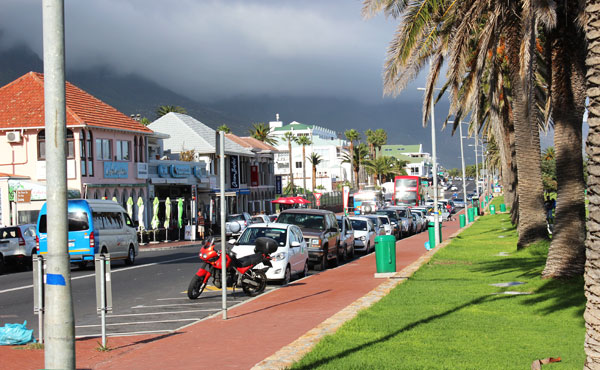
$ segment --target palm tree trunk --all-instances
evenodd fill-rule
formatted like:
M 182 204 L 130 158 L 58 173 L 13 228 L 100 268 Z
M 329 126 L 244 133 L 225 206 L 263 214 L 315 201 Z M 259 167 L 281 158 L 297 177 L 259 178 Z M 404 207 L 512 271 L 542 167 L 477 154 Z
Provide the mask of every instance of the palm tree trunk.
M 293 176 L 292 157 L 292 148 L 291 141 L 288 141 L 289 159 L 289 165 L 290 171 L 289 176 L 292 192 L 293 194 L 294 192 L 294 180 Z
M 513 25 L 509 27 L 507 41 L 507 54 L 509 58 L 509 76 L 513 93 L 513 104 L 516 156 L 518 172 L 518 203 L 519 221 L 517 226 L 518 236 L 517 248 L 520 249 L 528 246 L 538 241 L 544 240 L 548 238 L 543 208 L 543 186 L 541 172 L 541 156 L 539 130 L 536 122 L 532 117 L 531 113 L 533 104 L 528 97 L 519 72 L 519 67 L 521 63 L 520 54 L 521 27 L 519 21 L 515 20 Z
M 587 180 L 589 204 L 589 216 L 587 222 L 586 255 L 585 274 L 584 272 L 585 283 L 584 287 L 587 301 L 584 317 L 586 324 L 586 336 L 584 346 L 586 356 L 585 369 L 598 369 L 600 365 L 600 275 L 597 271 L 600 271 L 600 64 L 596 61 L 600 60 L 600 5 L 594 0 L 586 0 L 586 36 L 588 41 L 586 63 L 588 67 L 587 82 L 587 94 L 589 98 L 588 111 L 588 118 L 589 132 L 587 140 L 588 169 L 589 175 Z
M 556 153 L 557 201 L 556 215 L 553 235 L 545 267 L 542 276 L 546 278 L 563 278 L 583 275 L 585 261 L 585 204 L 582 147 L 582 125 L 586 94 L 584 86 L 586 70 L 585 65 L 585 42 L 584 35 L 576 29 L 576 14 L 572 11 L 565 13 L 564 4 L 559 4 L 557 15 L 560 20 L 549 36 L 549 40 L 552 46 L 551 55 L 552 90 L 551 95 L 553 106 L 554 134 L 554 144 Z
M 303 145 L 302 148 L 303 166 L 303 184 L 304 194 L 306 194 L 306 165 L 305 167 L 306 162 L 305 149 L 305 145 Z
M 353 184 L 354 184 L 355 175 L 354 166 L 354 146 L 353 141 L 350 141 L 350 161 L 351 175 L 351 179 L 350 183 Z M 358 189 L 358 185 L 356 188 Z
M 312 191 L 315 192 L 316 190 L 316 166 L 313 165 L 312 168 Z

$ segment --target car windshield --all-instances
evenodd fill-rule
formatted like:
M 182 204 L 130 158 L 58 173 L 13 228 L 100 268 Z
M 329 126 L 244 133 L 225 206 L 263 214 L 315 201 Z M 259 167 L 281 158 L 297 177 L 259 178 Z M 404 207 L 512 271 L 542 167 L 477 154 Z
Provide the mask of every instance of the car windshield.
M 388 216 L 390 220 L 396 221 L 397 219 L 395 211 L 377 211 L 376 214 L 379 214 Z
M 389 224 L 388 218 L 384 217 L 379 217 L 379 221 L 380 220 L 382 224 Z
M 264 221 L 262 217 L 252 217 L 251 220 L 254 223 L 264 223 Z
M 400 217 L 407 217 L 407 213 L 406 210 L 398 210 L 398 215 L 399 213 Z
M 297 213 L 282 213 L 278 218 L 277 222 L 280 223 L 297 225 L 298 227 L 309 229 L 324 230 L 324 216 L 322 215 L 305 214 Z
M 461 198 L 457 198 L 453 201 L 456 202 L 458 202 L 461 203 L 465 201 Z
M 241 245 L 254 245 L 257 238 L 260 237 L 268 237 L 273 239 L 277 241 L 278 245 L 283 246 L 286 244 L 286 237 L 287 233 L 286 229 L 280 228 L 258 227 L 250 227 L 245 230 L 238 240 L 237 243 Z
M 226 219 L 227 222 L 236 221 L 244 221 L 243 215 L 242 214 L 239 214 L 235 215 L 228 215 Z
M 338 226 L 341 230 L 343 227 L 343 220 L 339 219 L 337 220 Z
M 357 230 L 360 231 L 367 231 L 367 223 L 366 221 L 353 219 L 352 222 L 352 226 L 355 231 Z
M 89 230 L 89 225 L 88 216 L 87 212 L 78 211 L 80 212 L 68 212 L 68 232 L 79 231 L 84 231 Z M 39 233 L 47 233 L 47 222 L 46 215 L 41 215 L 39 222 Z

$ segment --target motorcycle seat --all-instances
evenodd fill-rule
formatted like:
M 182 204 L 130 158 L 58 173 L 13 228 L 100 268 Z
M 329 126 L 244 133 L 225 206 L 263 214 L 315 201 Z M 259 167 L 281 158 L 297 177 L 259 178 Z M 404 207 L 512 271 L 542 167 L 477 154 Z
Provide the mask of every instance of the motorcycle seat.
M 254 254 L 243 257 L 237 259 L 237 266 L 240 267 L 245 267 L 253 265 L 256 265 L 262 262 L 262 258 L 263 258 L 261 254 Z

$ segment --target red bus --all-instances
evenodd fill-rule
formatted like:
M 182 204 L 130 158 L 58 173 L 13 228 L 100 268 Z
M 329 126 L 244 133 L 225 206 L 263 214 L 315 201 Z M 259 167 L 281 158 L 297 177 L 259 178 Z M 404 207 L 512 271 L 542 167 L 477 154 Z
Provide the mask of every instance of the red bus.
M 393 197 L 394 205 L 417 206 L 421 205 L 425 202 L 423 188 L 420 183 L 420 176 L 395 176 L 394 183 L 394 193 Z

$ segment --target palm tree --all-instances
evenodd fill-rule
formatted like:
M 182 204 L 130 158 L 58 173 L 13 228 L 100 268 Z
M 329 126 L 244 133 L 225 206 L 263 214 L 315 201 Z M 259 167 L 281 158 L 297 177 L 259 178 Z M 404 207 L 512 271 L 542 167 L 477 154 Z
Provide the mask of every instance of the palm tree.
M 367 170 L 367 172 L 373 175 L 377 178 L 378 184 L 376 185 L 381 185 L 383 182 L 383 178 L 387 178 L 395 176 L 397 168 L 397 160 L 393 157 L 385 156 L 381 156 L 373 160 L 366 160 L 364 165 Z
M 312 191 L 315 192 L 316 187 L 316 183 L 317 165 L 318 165 L 322 162 L 322 158 L 318 154 L 313 152 L 308 158 L 312 166 Z
M 307 136 L 301 136 L 297 138 L 297 143 L 302 146 L 303 170 L 303 184 L 304 194 L 306 194 L 306 158 L 305 147 L 308 145 L 312 145 L 312 140 Z
M 597 153 L 600 145 L 600 64 L 596 61 L 600 60 L 600 9 L 595 1 L 587 0 L 585 30 L 588 43 L 586 64 L 588 65 L 587 84 L 587 94 L 589 98 L 589 112 L 587 121 L 589 126 L 589 132 L 587 140 L 588 166 L 588 172 L 589 216 L 587 224 L 586 252 L 587 258 L 584 275 L 585 281 L 584 287 L 587 300 L 584 316 L 586 323 L 586 336 L 584 349 L 587 356 L 584 369 L 597 369 L 600 365 L 600 317 L 598 313 L 600 309 L 600 275 L 598 271 L 600 264 L 600 234 L 596 231 L 600 228 L 598 215 L 600 211 L 600 166 L 600 157 Z
M 227 134 L 231 133 L 231 129 L 225 124 L 221 124 L 223 125 L 218 126 L 216 130 L 219 131 L 223 132 Z
M 283 136 L 285 140 L 286 140 L 288 144 L 289 158 L 289 178 L 292 190 L 292 193 L 295 186 L 294 183 L 293 173 L 292 160 L 292 144 L 293 142 L 297 142 L 297 137 L 291 131 L 287 131 Z
M 354 177 L 356 180 L 356 187 L 357 191 L 360 188 L 359 183 L 359 172 L 361 168 L 365 161 L 369 159 L 369 150 L 366 144 L 360 143 L 354 147 L 351 153 L 344 153 L 342 157 L 343 158 L 342 163 L 351 163 L 353 172 L 355 176 Z
M 270 145 L 276 145 L 278 140 L 270 135 L 270 129 L 268 125 L 263 122 L 259 123 L 254 123 L 252 129 L 249 130 L 251 137 Z
M 185 109 L 179 106 L 167 105 L 162 105 L 161 107 L 160 105 L 156 112 L 157 116 L 157 118 L 159 118 L 171 112 L 186 114 L 187 112 Z
M 555 152 L 554 147 L 549 147 L 545 149 L 542 155 L 542 159 L 545 160 L 554 160 L 555 158 Z
M 354 142 L 358 142 L 359 141 L 361 137 L 360 133 L 356 130 L 355 129 L 345 130 L 345 135 L 346 139 L 350 142 L 350 157 L 349 155 L 351 168 L 354 168 L 352 161 L 352 159 L 354 155 Z M 354 176 L 354 171 L 351 171 L 351 182 L 354 186 L 355 177 Z M 358 189 L 358 180 L 356 177 L 356 189 Z

